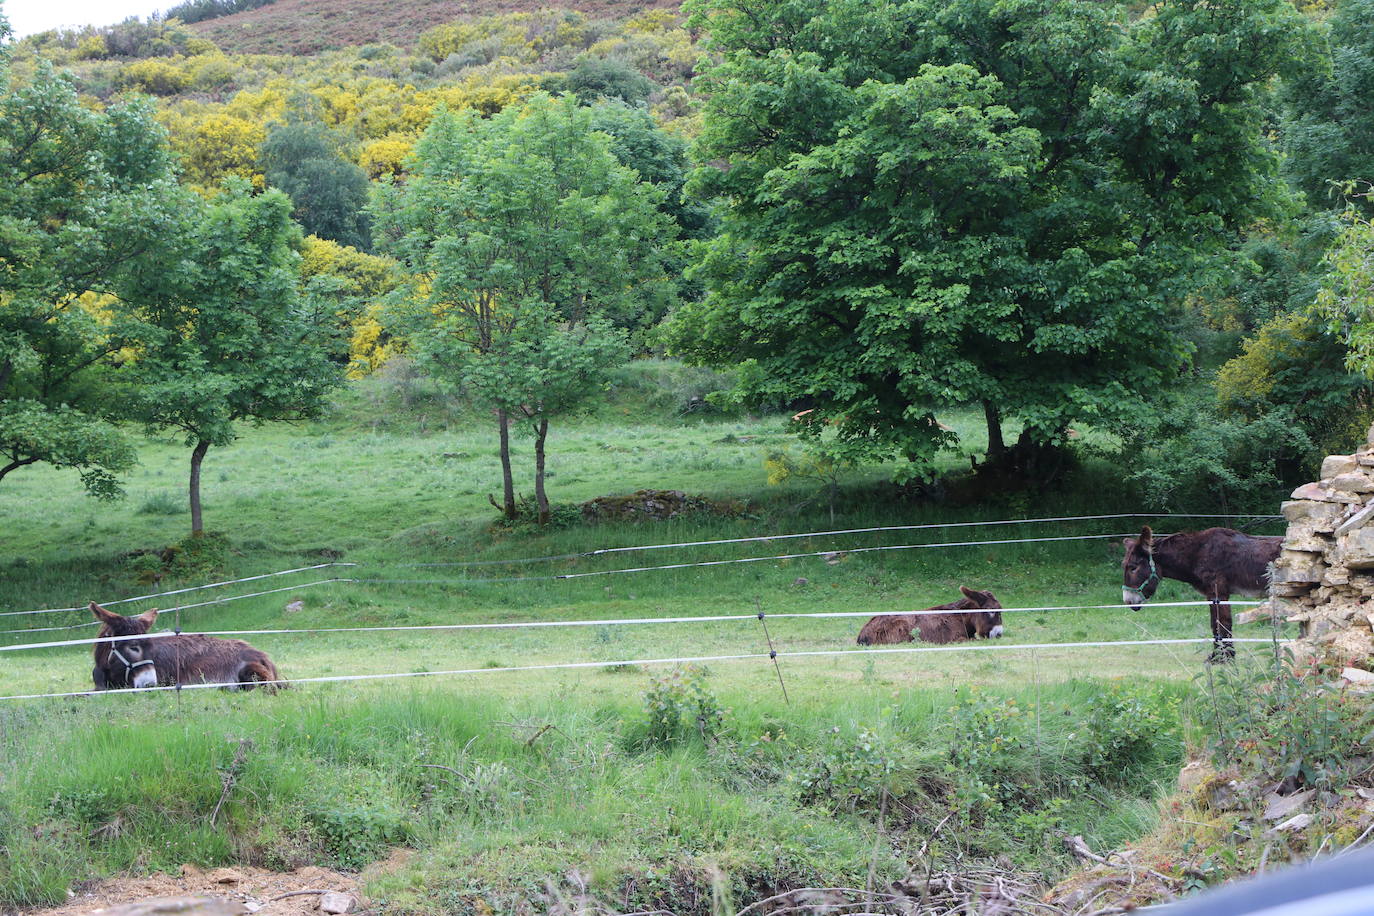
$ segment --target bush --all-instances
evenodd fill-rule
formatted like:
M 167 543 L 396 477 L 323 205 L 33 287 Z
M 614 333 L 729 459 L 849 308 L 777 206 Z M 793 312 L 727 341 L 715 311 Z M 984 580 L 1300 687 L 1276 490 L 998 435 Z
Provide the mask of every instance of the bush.
M 646 720 L 631 742 L 641 748 L 669 746 L 691 742 L 713 743 L 723 728 L 724 712 L 713 693 L 707 687 L 705 670 L 694 665 L 676 666 L 662 677 L 651 677 L 649 689 L 644 694 Z
M 1139 488 L 1147 504 L 1164 509 L 1231 512 L 1262 509 L 1270 512 L 1280 491 L 1310 480 L 1321 454 L 1293 407 L 1279 407 L 1257 418 L 1221 414 L 1208 391 L 1187 393 L 1150 413 L 1141 415 L 1132 427 L 1122 431 L 1123 465 L 1131 469 L 1126 477 Z

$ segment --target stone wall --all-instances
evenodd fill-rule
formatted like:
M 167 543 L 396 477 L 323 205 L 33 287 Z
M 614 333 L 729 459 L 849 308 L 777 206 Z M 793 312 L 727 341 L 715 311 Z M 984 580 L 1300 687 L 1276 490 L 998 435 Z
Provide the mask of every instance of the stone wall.
M 1299 638 L 1292 646 L 1298 658 L 1324 657 L 1339 664 L 1366 663 L 1374 651 L 1374 462 L 1374 426 L 1365 445 L 1353 455 L 1328 456 L 1322 464 L 1320 481 L 1299 487 L 1281 507 L 1288 524 L 1282 551 L 1274 567 L 1271 598 L 1255 616 L 1277 616 L 1299 623 Z

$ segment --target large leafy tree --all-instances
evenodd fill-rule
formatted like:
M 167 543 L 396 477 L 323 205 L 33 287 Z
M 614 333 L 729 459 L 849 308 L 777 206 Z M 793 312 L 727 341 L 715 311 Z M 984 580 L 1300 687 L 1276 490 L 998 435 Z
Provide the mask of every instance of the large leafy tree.
M 1283 130 L 1287 174 L 1306 194 L 1313 207 L 1341 205 L 1340 184 L 1353 181 L 1374 181 L 1374 112 L 1369 103 L 1374 94 L 1374 31 L 1369 27 L 1374 18 L 1374 0 L 1340 0 L 1329 20 L 1329 65 L 1300 72 L 1287 82 L 1284 93 L 1288 114 Z M 1366 198 L 1356 198 L 1355 203 L 1364 208 L 1366 216 L 1374 210 Z
M 104 497 L 118 495 L 117 475 L 135 461 L 131 444 L 109 420 L 121 418 L 126 405 L 109 399 L 100 380 L 121 343 L 115 332 L 123 307 L 108 296 L 167 244 L 171 224 L 183 196 L 172 177 L 166 141 L 146 105 L 137 101 L 100 111 L 82 104 L 69 80 L 41 64 L 30 81 L 12 86 L 0 71 L 0 479 L 16 469 L 39 463 L 78 469 L 89 492 Z
M 287 192 L 294 204 L 293 214 L 308 233 L 363 250 L 370 248 L 369 227 L 364 209 L 368 201 L 369 183 L 365 171 L 344 156 L 339 139 L 322 123 L 298 117 L 269 129 L 259 155 L 269 185 Z
M 246 181 L 227 181 L 224 194 L 185 213 L 176 250 L 156 270 L 145 271 L 125 294 L 136 306 L 137 325 L 130 331 L 139 343 L 125 370 L 137 416 L 151 429 L 180 431 L 191 448 L 189 495 L 193 535 L 203 530 L 200 490 L 201 465 L 209 447 L 229 445 L 236 437 L 236 424 L 309 419 L 320 414 L 327 393 L 343 378 L 340 367 L 330 359 L 327 338 L 336 321 L 331 304 L 301 296 L 298 253 L 300 230 L 290 218 L 291 201 L 277 190 L 254 196 Z
M 591 113 L 573 100 L 539 95 L 521 109 L 508 109 L 486 120 L 473 111 L 440 114 L 419 142 L 407 183 L 381 189 L 374 208 L 380 246 L 400 260 L 412 276 L 408 306 L 396 309 L 417 354 L 446 382 L 474 396 L 496 413 L 503 473 L 503 512 L 510 518 L 517 514 L 509 446 L 509 423 L 520 418 L 532 425 L 536 448 L 536 488 L 543 520 L 549 515 L 543 487 L 543 453 L 550 419 L 578 407 L 604 380 L 605 368 L 624 356 L 623 331 L 641 313 L 673 295 L 663 260 L 672 255 L 676 229 L 660 208 L 663 194 L 615 159 L 607 136 L 591 128 Z
M 1280 192 L 1276 156 L 1265 143 L 1258 98 L 1274 73 L 1297 60 L 1306 26 L 1287 0 L 1164 1 L 1135 23 L 1116 5 L 1044 0 L 694 0 L 691 23 L 709 29 L 720 60 L 699 81 L 708 98 L 699 158 L 725 164 L 698 171 L 696 186 L 724 203 L 723 232 L 706 247 L 701 269 L 710 294 L 675 317 L 675 347 L 698 361 L 745 363 L 738 395 L 758 402 L 812 400 L 807 430 L 833 429 L 841 448 L 906 456 L 905 474 L 922 473 L 950 435 L 933 420 L 939 406 L 970 401 L 985 406 L 992 458 L 1003 455 L 1002 419 L 1020 418 L 1026 453 L 1056 443 L 1071 422 L 1124 423 L 1142 408 L 1143 396 L 1173 379 L 1187 348 L 1168 331 L 1174 311 L 1205 256 L 1239 227 L 1271 211 Z

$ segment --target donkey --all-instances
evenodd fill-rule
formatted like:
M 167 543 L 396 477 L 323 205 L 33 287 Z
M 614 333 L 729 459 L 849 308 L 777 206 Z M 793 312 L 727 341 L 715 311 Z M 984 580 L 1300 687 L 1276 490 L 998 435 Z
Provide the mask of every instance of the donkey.
M 1268 591 L 1271 566 L 1281 550 L 1283 536 L 1251 536 L 1229 528 L 1216 527 L 1155 538 L 1149 526 L 1144 526 L 1139 538 L 1124 538 L 1125 554 L 1123 560 L 1123 601 L 1135 611 L 1155 593 L 1161 578 L 1171 578 L 1191 585 L 1210 601 L 1210 622 L 1214 643 L 1209 661 L 1224 661 L 1233 657 L 1231 595 L 1238 594 L 1247 597 L 1264 597 Z
M 205 683 L 239 684 L 244 690 L 266 681 L 269 689 L 275 689 L 282 678 L 267 655 L 243 641 L 198 635 L 176 635 L 164 638 L 108 640 L 95 643 L 93 681 L 98 690 Z M 155 608 L 137 616 L 127 617 L 111 612 L 93 602 L 88 607 L 102 626 L 96 638 L 141 636 L 151 630 L 158 613 Z
M 858 645 L 888 644 L 914 641 L 913 629 L 919 631 L 922 642 L 947 643 L 976 638 L 997 638 L 1003 635 L 1001 605 L 991 592 L 974 590 L 961 585 L 960 590 L 964 597 L 957 601 L 927 609 L 927 611 L 952 611 L 944 614 L 921 613 L 875 616 L 865 624 L 857 638 Z

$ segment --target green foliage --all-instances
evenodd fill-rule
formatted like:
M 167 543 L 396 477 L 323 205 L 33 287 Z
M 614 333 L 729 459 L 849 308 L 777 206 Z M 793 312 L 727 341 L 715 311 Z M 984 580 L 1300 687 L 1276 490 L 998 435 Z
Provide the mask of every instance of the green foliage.
M 590 125 L 592 129 L 605 133 L 611 138 L 610 149 L 620 164 L 634 170 L 642 182 L 647 182 L 663 192 L 662 210 L 679 226 L 679 237 L 683 239 L 703 239 L 715 228 L 710 212 L 703 203 L 683 194 L 690 163 L 686 154 L 687 145 L 684 140 L 664 131 L 647 111 L 619 102 L 602 103 L 594 106 Z
M 719 365 L 743 360 L 740 396 L 757 403 L 815 399 L 814 421 L 831 423 L 841 441 L 864 440 L 907 461 L 902 476 L 928 474 L 935 451 L 952 440 L 934 421 L 934 409 L 955 403 L 988 402 L 1022 422 L 1035 442 L 1056 442 L 1071 422 L 1131 423 L 1145 396 L 1173 379 L 1187 348 L 1163 331 L 1202 262 L 1239 228 L 1277 210 L 1283 191 L 1262 127 L 1261 95 L 1273 76 L 1296 65 L 1308 29 L 1284 0 L 1236 0 L 1218 6 L 1169 1 L 1130 24 L 1119 7 L 1103 4 L 924 0 L 797 2 L 764 7 L 744 0 L 698 0 L 690 24 L 711 30 L 720 61 L 698 81 L 710 91 L 698 156 L 727 164 L 698 171 L 696 185 L 723 202 L 722 234 L 704 247 L 701 271 L 709 296 L 677 313 L 672 341 L 679 352 Z
M 590 112 L 573 102 L 540 95 L 520 110 L 506 110 L 487 120 L 471 111 L 437 116 L 416 148 L 413 177 L 403 187 L 383 186 L 373 207 L 382 247 L 408 267 L 412 277 L 411 298 L 397 307 L 394 320 L 437 376 L 497 411 L 499 424 L 511 417 L 528 421 L 536 438 L 536 496 L 545 512 L 543 446 L 550 419 L 576 411 L 607 384 L 607 371 L 627 356 L 624 328 L 671 299 L 673 290 L 663 263 L 674 252 L 670 224 L 660 209 L 663 194 L 616 161 L 603 134 L 590 129 Z M 514 516 L 514 492 L 507 476 L 504 511 Z M 503 429 L 502 461 L 509 468 Z
M 175 19 L 188 24 L 255 9 L 271 4 L 276 0 L 185 0 L 166 9 L 163 14 L 163 19 Z
M 644 694 L 645 718 L 642 729 L 633 735 L 633 743 L 644 748 L 667 746 L 698 741 L 709 745 L 717 739 L 724 725 L 724 711 L 708 686 L 706 670 L 694 665 L 676 666 L 664 675 L 650 678 L 650 687 Z
M 1148 505 L 1180 511 L 1273 511 L 1274 493 L 1310 480 L 1320 456 L 1294 405 L 1280 405 L 1252 418 L 1239 413 L 1221 414 L 1211 391 L 1182 391 L 1154 409 L 1142 410 L 1122 440 L 1122 459 L 1131 470 L 1129 475 Z
M 1085 720 L 1086 768 L 1089 775 L 1100 782 L 1128 785 L 1141 778 L 1148 766 L 1162 759 L 1180 756 L 1182 748 L 1167 738 L 1178 734 L 1180 719 L 1178 698 L 1165 695 L 1157 690 L 1136 688 L 1118 684 L 1106 688 L 1092 697 Z
M 1199 700 L 1198 717 L 1214 764 L 1220 769 L 1235 765 L 1248 775 L 1331 791 L 1340 790 L 1368 767 L 1368 754 L 1374 745 L 1374 708 L 1358 696 L 1295 670 L 1290 652 L 1276 642 L 1268 664 L 1209 667 L 1205 676 L 1206 696 Z
M 565 76 L 565 88 L 586 105 L 601 100 L 616 100 L 631 106 L 642 105 L 656 88 L 654 83 L 625 61 L 615 58 L 605 58 L 587 55 L 579 59 L 577 65 Z
M 1331 334 L 1343 342 L 1348 349 L 1347 367 L 1367 378 L 1374 378 L 1374 224 L 1351 210 L 1347 214 L 1350 224 L 1327 253 L 1327 262 L 1331 269 L 1316 302 L 1316 313 L 1327 322 Z
M 1224 414 L 1256 421 L 1277 410 L 1296 420 L 1317 448 L 1338 451 L 1349 445 L 1343 439 L 1354 424 L 1368 419 L 1373 388 L 1368 377 L 1354 374 L 1345 367 L 1349 351 L 1309 310 L 1279 315 L 1264 325 L 1256 336 L 1245 341 L 1241 353 L 1220 368 L 1216 381 L 1218 404 Z
M 1328 22 L 1325 66 L 1303 70 L 1286 82 L 1283 95 L 1288 114 L 1281 131 L 1286 154 L 1285 167 L 1291 180 L 1306 193 L 1311 207 L 1326 208 L 1340 205 L 1340 188 L 1349 181 L 1374 179 L 1374 113 L 1367 102 L 1374 91 L 1374 37 L 1367 26 L 1374 15 L 1374 3 L 1369 0 L 1338 0 Z M 1370 213 L 1368 202 L 1363 203 L 1366 217 Z
M 227 182 L 222 196 L 206 204 L 191 196 L 172 251 L 160 270 L 143 275 L 127 288 L 126 297 L 137 306 L 129 333 L 138 343 L 138 354 L 121 371 L 135 415 L 151 430 L 173 429 L 185 434 L 187 445 L 192 445 L 192 532 L 201 530 L 198 481 L 200 460 L 208 447 L 228 445 L 235 437 L 235 423 L 302 420 L 320 415 L 326 394 L 341 381 L 341 372 L 329 358 L 328 337 L 334 317 L 302 300 L 299 290 L 299 229 L 290 221 L 290 199 L 277 191 L 254 196 L 245 182 Z
M 812 761 L 799 777 L 799 801 L 807 805 L 818 804 L 836 810 L 876 812 L 883 806 L 882 793 L 889 790 L 896 764 L 895 752 L 883 735 L 862 728 L 854 737 L 840 736 L 837 728 L 828 747 Z
M 363 170 L 344 156 L 338 139 L 322 122 L 295 119 L 270 128 L 260 150 L 260 159 L 268 184 L 287 193 L 293 203 L 292 214 L 307 233 L 364 251 L 370 248 L 370 231 L 364 210 L 369 194 L 369 181 Z
M 352 870 L 359 870 L 384 856 L 390 847 L 411 842 L 413 835 L 413 827 L 403 814 L 360 802 L 331 807 L 322 807 L 311 812 L 310 817 L 323 838 L 326 849 L 340 867 Z
M 0 478 L 21 467 L 38 463 L 78 468 L 89 491 L 104 498 L 119 494 L 116 476 L 134 463 L 131 445 L 110 421 L 127 416 L 127 405 L 109 397 L 106 376 L 110 360 L 122 345 L 115 331 L 124 306 L 102 295 L 143 270 L 166 243 L 180 200 L 164 138 L 145 103 L 135 101 L 98 112 L 81 103 L 70 81 L 43 64 L 28 81 L 0 86 L 0 315 Z

